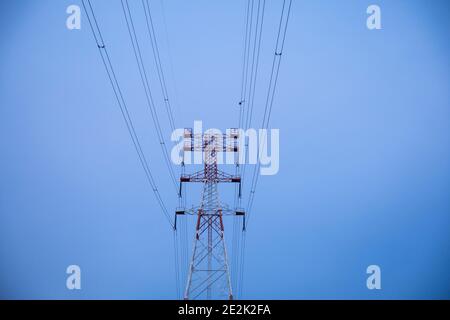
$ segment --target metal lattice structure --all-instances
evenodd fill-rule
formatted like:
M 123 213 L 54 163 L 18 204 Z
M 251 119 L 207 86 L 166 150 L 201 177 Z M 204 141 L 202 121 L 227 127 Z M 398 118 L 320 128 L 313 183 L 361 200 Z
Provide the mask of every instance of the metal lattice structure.
M 225 242 L 223 216 L 226 214 L 243 215 L 243 211 L 230 210 L 227 205 L 221 202 L 218 190 L 218 183 L 241 183 L 240 176 L 230 175 L 218 169 L 217 156 L 219 152 L 239 152 L 238 141 L 239 134 L 237 129 L 232 129 L 228 135 L 209 133 L 194 135 L 191 129 L 185 129 L 185 140 L 184 151 L 202 151 L 204 159 L 204 169 L 192 174 L 182 174 L 180 180 L 180 195 L 183 183 L 192 182 L 203 183 L 203 189 L 200 206 L 190 210 L 178 209 L 176 215 L 185 214 L 195 214 L 197 218 L 192 256 L 189 267 L 186 288 L 184 294 L 184 299 L 233 299 L 230 272 Z

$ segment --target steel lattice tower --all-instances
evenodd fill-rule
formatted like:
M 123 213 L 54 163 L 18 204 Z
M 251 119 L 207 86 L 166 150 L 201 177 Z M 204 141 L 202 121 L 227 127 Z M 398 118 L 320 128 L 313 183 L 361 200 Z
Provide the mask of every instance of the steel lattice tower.
M 239 190 L 241 181 L 240 176 L 230 175 L 218 169 L 218 152 L 238 152 L 238 140 L 239 134 L 237 129 L 231 129 L 228 135 L 213 133 L 205 133 L 201 135 L 193 135 L 191 129 L 185 129 L 185 151 L 202 151 L 204 161 L 204 169 L 192 174 L 182 174 L 180 180 L 180 195 L 183 182 L 194 182 L 203 183 L 203 188 L 200 206 L 190 210 L 178 209 L 176 215 L 188 213 L 195 214 L 197 218 L 192 256 L 189 267 L 186 288 L 184 294 L 184 299 L 233 299 L 233 294 L 224 235 L 224 227 L 223 218 L 224 214 L 243 215 L 243 211 L 230 210 L 227 205 L 221 202 L 218 191 L 218 184 L 227 182 L 232 183 L 239 183 Z

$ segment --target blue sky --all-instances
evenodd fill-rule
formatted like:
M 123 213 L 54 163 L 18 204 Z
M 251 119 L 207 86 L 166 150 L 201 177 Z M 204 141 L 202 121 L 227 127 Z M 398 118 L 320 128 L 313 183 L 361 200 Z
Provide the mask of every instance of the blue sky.
M 450 298 L 450 187 L 449 22 L 450 7 L 446 1 L 345 1 L 307 0 L 294 2 L 270 127 L 280 129 L 280 172 L 275 176 L 265 176 L 260 179 L 247 236 L 243 298 L 263 299 L 335 299 Z M 82 29 L 70 31 L 65 28 L 66 7 L 82 1 L 22 1 L 0 3 L 0 149 L 0 298 L 96 299 L 101 298 L 171 299 L 175 297 L 172 233 L 146 181 L 109 84 L 87 22 L 82 15 Z M 165 1 L 151 0 L 152 10 L 178 127 L 193 127 L 193 120 L 202 120 L 205 127 L 236 127 L 242 65 L 245 1 Z M 120 1 L 92 0 L 93 4 L 135 124 L 162 195 L 172 211 L 177 205 L 152 125 L 121 10 Z M 281 2 L 268 0 L 256 97 L 255 127 L 261 121 Z M 163 127 L 169 132 L 149 45 L 145 39 L 144 18 L 139 1 L 129 1 L 135 17 Z M 375 2 L 382 8 L 382 30 L 370 31 L 366 28 L 366 8 Z M 66 266 L 76 264 L 82 268 L 82 291 L 66 290 Z M 367 290 L 365 268 L 374 263 L 382 269 L 382 290 Z M 197 204 L 200 197 L 192 187 L 188 203 Z

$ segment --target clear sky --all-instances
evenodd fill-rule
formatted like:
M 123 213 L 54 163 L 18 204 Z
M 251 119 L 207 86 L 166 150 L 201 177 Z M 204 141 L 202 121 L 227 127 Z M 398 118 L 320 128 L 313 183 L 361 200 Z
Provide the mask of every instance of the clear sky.
M 247 236 L 243 298 L 280 299 L 341 298 L 450 298 L 450 96 L 449 41 L 450 7 L 448 1 L 296 0 L 293 5 L 270 127 L 280 129 L 280 173 L 260 179 Z M 0 2 L 0 298 L 124 298 L 153 299 L 176 298 L 172 233 L 148 185 L 115 100 L 83 12 L 81 30 L 66 29 L 67 6 L 82 3 L 77 0 L 17 1 Z M 193 127 L 193 120 L 202 120 L 205 127 L 236 127 L 241 78 L 246 1 L 168 1 L 150 0 L 177 127 Z M 177 204 L 150 118 L 119 0 L 91 0 L 100 24 L 135 124 L 164 200 L 172 213 Z M 282 1 L 267 1 L 255 110 L 254 127 L 260 123 Z M 140 1 L 130 0 L 161 121 L 169 140 L 169 132 L 145 26 Z M 82 269 L 82 291 L 66 290 L 66 268 L 75 263 Z M 378 3 L 382 13 L 382 30 L 369 31 L 366 26 L 366 7 Z M 382 290 L 366 289 L 366 268 L 373 263 L 382 269 Z M 192 187 L 188 204 L 198 204 L 200 195 Z

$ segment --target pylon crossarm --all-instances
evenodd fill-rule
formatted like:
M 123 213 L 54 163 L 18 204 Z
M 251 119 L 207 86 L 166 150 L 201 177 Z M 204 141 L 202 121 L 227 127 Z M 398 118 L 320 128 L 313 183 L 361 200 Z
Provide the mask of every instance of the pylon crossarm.
M 180 180 L 181 183 L 191 182 L 196 183 L 204 183 L 212 179 L 216 183 L 240 183 L 241 181 L 240 176 L 231 175 L 223 171 L 217 169 L 217 170 L 213 177 L 208 176 L 208 174 L 203 170 L 190 174 L 181 175 Z
M 222 208 L 215 211 L 217 212 L 205 214 L 206 215 L 235 215 L 235 210 L 232 209 L 227 206 L 226 208 Z M 183 214 L 193 215 L 197 215 L 200 208 L 200 206 L 193 206 L 193 207 L 183 210 Z

